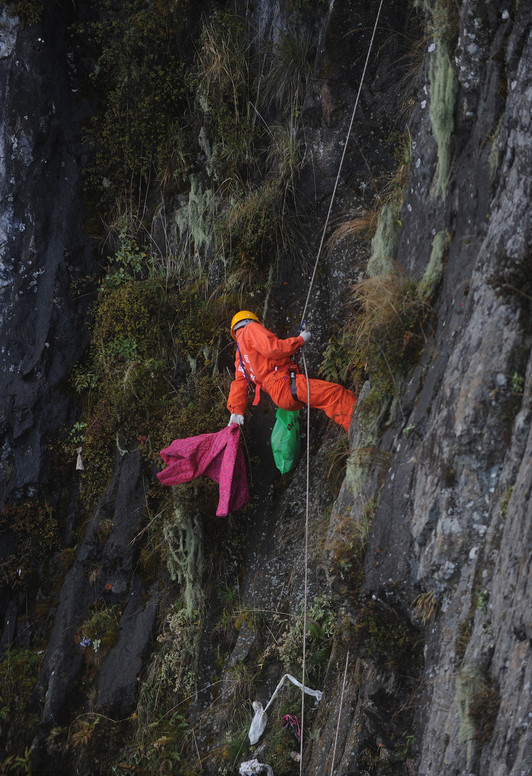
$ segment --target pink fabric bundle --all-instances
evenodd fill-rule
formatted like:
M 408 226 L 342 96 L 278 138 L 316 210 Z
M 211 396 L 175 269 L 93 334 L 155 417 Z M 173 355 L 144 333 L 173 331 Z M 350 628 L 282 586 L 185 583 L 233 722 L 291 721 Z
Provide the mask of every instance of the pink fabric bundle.
M 243 507 L 249 501 L 249 492 L 244 457 L 240 444 L 240 428 L 236 423 L 220 431 L 183 439 L 174 440 L 169 447 L 162 450 L 160 454 L 168 468 L 156 474 L 162 485 L 171 486 L 187 482 L 201 475 L 205 475 L 219 483 L 219 500 L 216 516 L 224 516 Z

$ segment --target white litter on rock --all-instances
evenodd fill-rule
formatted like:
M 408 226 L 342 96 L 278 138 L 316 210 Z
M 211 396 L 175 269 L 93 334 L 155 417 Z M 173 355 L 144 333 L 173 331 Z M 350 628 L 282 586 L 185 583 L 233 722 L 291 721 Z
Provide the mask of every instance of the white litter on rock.
M 259 701 L 253 701 L 252 706 L 255 713 L 250 727 L 248 735 L 251 745 L 256 744 L 264 731 L 267 723 L 267 717 L 266 712 L 279 691 L 285 680 L 287 679 L 306 693 L 316 698 L 316 703 L 320 702 L 322 695 L 321 691 L 313 690 L 305 686 L 290 674 L 285 674 L 281 679 L 271 697 L 265 709 Z
M 244 762 L 240 765 L 239 774 L 242 776 L 255 776 L 255 774 L 266 774 L 266 776 L 274 776 L 273 769 L 268 765 L 260 762 L 256 759 L 248 761 Z

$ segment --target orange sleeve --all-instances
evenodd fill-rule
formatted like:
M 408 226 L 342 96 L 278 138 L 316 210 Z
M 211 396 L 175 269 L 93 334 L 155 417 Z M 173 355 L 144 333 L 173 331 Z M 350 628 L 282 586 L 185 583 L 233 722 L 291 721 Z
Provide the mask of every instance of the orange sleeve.
M 235 378 L 231 384 L 229 394 L 227 405 L 227 409 L 233 414 L 239 414 L 244 415 L 246 409 L 248 405 L 248 385 L 245 376 L 237 369 Z
M 259 353 L 267 358 L 279 358 L 288 357 L 294 354 L 304 343 L 304 339 L 300 336 L 288 338 L 283 340 L 279 339 L 272 333 L 260 324 L 254 322 L 247 325 L 242 332 L 242 339 L 244 344 L 252 347 Z

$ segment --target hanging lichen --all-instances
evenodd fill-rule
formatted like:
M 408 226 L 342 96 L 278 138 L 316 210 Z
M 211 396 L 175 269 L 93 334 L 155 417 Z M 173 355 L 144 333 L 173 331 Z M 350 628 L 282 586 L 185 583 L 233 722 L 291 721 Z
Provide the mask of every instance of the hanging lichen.
M 444 230 L 437 233 L 433 239 L 430 259 L 418 287 L 418 295 L 421 299 L 430 300 L 442 278 L 444 266 L 444 261 L 449 241 L 449 234 Z
M 430 103 L 430 116 L 434 135 L 438 148 L 438 173 L 436 191 L 441 198 L 445 196 L 448 184 L 451 164 L 451 139 L 454 126 L 454 107 L 458 84 L 456 75 L 447 46 L 443 41 L 438 41 L 430 60 L 429 73 L 431 102 Z
M 451 5 L 443 0 L 435 0 L 431 8 L 425 2 L 425 7 L 430 13 L 428 28 L 433 37 L 433 41 L 429 47 L 430 57 L 429 67 L 430 101 L 429 112 L 434 136 L 438 150 L 438 166 L 436 186 L 436 194 L 444 199 L 449 181 L 451 162 L 451 140 L 454 127 L 454 110 L 458 85 L 458 81 L 452 55 L 454 48 L 457 31 L 457 18 Z
M 394 271 L 394 261 L 400 229 L 399 212 L 399 206 L 394 202 L 389 202 L 382 210 L 379 216 L 376 232 L 371 243 L 372 252 L 367 267 L 367 272 L 370 277 L 378 275 L 388 275 Z
M 204 594 L 202 588 L 202 582 L 204 566 L 203 551 L 203 529 L 198 508 L 198 486 L 194 483 L 188 488 L 181 488 L 175 491 L 174 502 L 173 518 L 164 525 L 163 534 L 167 552 L 167 564 L 170 575 L 173 581 L 177 581 L 183 588 L 182 594 L 187 616 L 191 617 L 194 611 L 202 612 L 204 602 Z
M 201 181 L 193 175 L 190 180 L 190 189 L 187 201 L 176 211 L 175 222 L 178 235 L 178 240 L 182 245 L 182 255 L 195 258 L 196 267 L 189 266 L 188 269 L 200 269 L 203 263 L 201 258 L 210 247 L 214 238 L 214 222 L 219 202 L 219 198 L 211 188 L 203 189 Z

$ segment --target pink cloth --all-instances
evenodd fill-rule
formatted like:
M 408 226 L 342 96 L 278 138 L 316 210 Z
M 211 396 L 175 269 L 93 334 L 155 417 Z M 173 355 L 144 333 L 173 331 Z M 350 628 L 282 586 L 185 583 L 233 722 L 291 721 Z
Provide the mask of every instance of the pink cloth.
M 168 467 L 156 475 L 163 485 L 171 486 L 183 483 L 204 474 L 219 483 L 219 500 L 216 516 L 223 516 L 244 506 L 249 501 L 249 492 L 244 457 L 240 444 L 240 427 L 236 423 L 220 431 L 183 439 L 174 440 L 169 447 L 159 452 Z

